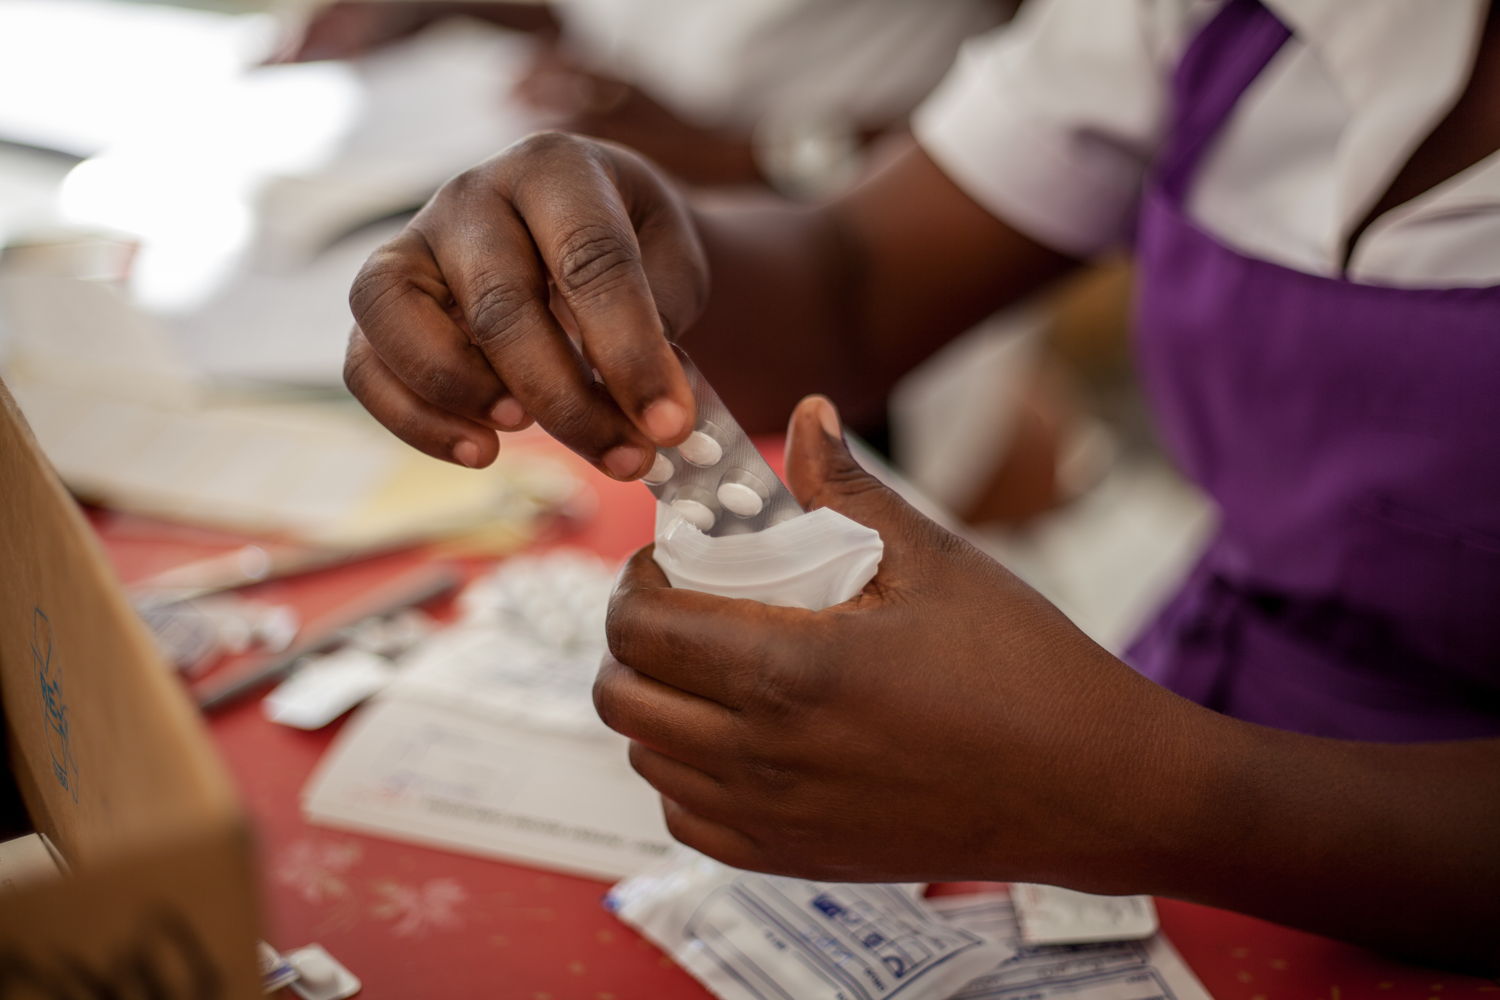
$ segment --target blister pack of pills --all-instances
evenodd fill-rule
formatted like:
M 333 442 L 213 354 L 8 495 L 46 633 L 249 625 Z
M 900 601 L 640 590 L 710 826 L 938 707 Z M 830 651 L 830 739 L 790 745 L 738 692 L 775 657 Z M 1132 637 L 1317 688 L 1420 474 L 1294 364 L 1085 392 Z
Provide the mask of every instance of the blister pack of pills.
M 643 482 L 660 501 L 703 534 L 716 537 L 757 532 L 804 512 L 793 496 L 769 466 L 700 372 L 680 348 L 675 348 L 698 404 L 694 430 L 678 447 L 660 449 Z

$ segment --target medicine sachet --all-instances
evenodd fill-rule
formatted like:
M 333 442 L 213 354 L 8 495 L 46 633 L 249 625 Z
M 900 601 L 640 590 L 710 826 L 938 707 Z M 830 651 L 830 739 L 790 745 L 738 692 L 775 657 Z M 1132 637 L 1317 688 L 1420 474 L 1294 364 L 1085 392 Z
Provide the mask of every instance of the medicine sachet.
M 739 871 L 689 851 L 680 857 L 614 887 L 605 905 L 669 954 L 721 1000 L 764 1000 L 772 996 L 800 1000 L 947 1000 L 974 978 L 991 971 L 1016 954 L 1014 945 L 947 921 L 906 885 L 815 882 Z

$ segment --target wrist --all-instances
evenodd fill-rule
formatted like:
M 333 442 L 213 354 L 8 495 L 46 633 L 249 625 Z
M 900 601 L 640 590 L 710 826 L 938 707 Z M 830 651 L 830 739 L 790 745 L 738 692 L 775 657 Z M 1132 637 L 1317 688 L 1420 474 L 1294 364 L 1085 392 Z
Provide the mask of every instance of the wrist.
M 1239 844 L 1226 843 L 1243 832 L 1231 818 L 1244 812 L 1250 762 L 1254 760 L 1252 728 L 1195 704 L 1130 672 L 1130 691 L 1111 691 L 1105 698 L 1113 710 L 1090 738 L 1078 780 L 1095 789 L 1086 821 L 1091 830 L 1078 838 L 1068 856 L 1057 859 L 1057 883 L 1105 894 L 1149 894 L 1201 898 L 1202 883 L 1214 880 L 1214 870 L 1244 855 Z
M 1217 883 L 1225 867 L 1250 857 L 1252 836 L 1243 821 L 1254 812 L 1255 728 L 1163 691 L 1175 703 L 1167 731 L 1156 733 L 1158 748 L 1154 756 L 1153 773 L 1136 775 L 1136 786 L 1130 793 L 1137 804 L 1129 822 L 1134 862 L 1129 868 L 1135 892 L 1201 899 L 1205 885 Z

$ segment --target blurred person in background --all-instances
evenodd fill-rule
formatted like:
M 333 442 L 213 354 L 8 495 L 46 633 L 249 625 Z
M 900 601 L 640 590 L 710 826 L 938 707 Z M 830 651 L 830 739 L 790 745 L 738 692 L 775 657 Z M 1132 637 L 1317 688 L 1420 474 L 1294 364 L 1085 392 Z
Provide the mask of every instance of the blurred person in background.
M 453 180 L 359 275 L 345 379 L 366 408 L 412 446 L 468 466 L 493 462 L 501 432 L 535 421 L 617 479 L 632 480 L 693 429 L 693 401 L 667 340 L 682 337 L 732 409 L 755 421 L 792 410 L 787 480 L 805 505 L 833 507 L 881 532 L 886 554 L 874 581 L 853 600 L 818 613 L 671 589 L 646 548 L 626 568 L 609 614 L 610 651 L 594 689 L 601 718 L 631 739 L 631 763 L 661 792 L 669 829 L 682 842 L 738 867 L 833 880 L 1020 880 L 1199 900 L 1445 965 L 1500 971 L 1500 392 L 1500 16 L 1486 0 L 1431 4 L 1345 0 L 1051 0 L 1028 7 L 1012 30 L 972 50 L 916 116 L 916 138 L 854 188 L 823 204 L 702 204 L 629 149 L 567 134 L 539 134 Z M 826 391 L 851 413 L 879 406 L 893 381 L 971 323 L 1118 244 L 1134 246 L 1138 277 L 1138 354 L 1160 423 L 1179 462 L 1214 499 L 1220 523 L 1199 562 L 1122 662 L 999 565 L 918 514 L 852 461 L 832 402 L 805 392 Z
M 944 75 L 964 40 L 1008 20 L 1017 5 L 1013 0 L 950 0 L 926 5 L 894 0 L 555 0 L 549 3 L 425 2 L 421 0 L 342 0 L 313 9 L 283 46 L 280 62 L 357 57 L 450 17 L 470 17 L 533 34 L 543 43 L 538 58 L 516 94 L 561 128 L 631 145 L 687 182 L 704 186 L 769 185 L 791 195 L 811 196 L 835 189 L 852 178 L 870 139 L 905 125 L 906 116 Z
M 561 0 L 548 3 L 341 0 L 319 8 L 286 41 L 280 61 L 357 57 L 448 18 L 471 17 L 534 34 L 542 43 L 538 57 L 514 94 L 555 127 L 620 143 L 643 153 L 684 182 L 706 189 L 766 188 L 797 199 L 815 200 L 851 182 L 863 169 L 878 138 L 905 129 L 909 113 L 943 77 L 965 40 L 1009 20 L 1018 4 L 1012 0 L 946 0 L 936 3 L 882 0 Z M 899 465 L 924 492 L 968 521 L 1020 525 L 1081 492 L 1103 471 L 1098 428 L 1084 421 L 1071 377 L 1042 353 L 1046 310 L 1036 306 L 988 318 L 940 358 L 894 388 L 887 405 L 861 415 L 856 430 Z

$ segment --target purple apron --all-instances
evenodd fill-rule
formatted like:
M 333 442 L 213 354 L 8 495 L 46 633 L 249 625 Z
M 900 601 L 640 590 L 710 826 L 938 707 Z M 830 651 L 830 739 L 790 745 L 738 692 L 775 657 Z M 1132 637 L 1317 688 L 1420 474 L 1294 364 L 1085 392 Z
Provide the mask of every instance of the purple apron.
M 1183 208 L 1195 171 L 1241 95 L 1289 38 L 1288 30 L 1256 0 L 1231 0 L 1191 43 L 1175 73 L 1173 121 L 1142 205 L 1137 242 L 1139 361 L 1164 439 L 1185 472 L 1210 494 L 1220 511 L 1221 527 L 1187 581 L 1126 655 L 1139 671 L 1185 696 L 1237 718 L 1312 734 L 1392 742 L 1500 735 L 1500 288 L 1404 289 L 1315 276 L 1244 256 L 1197 227 Z

